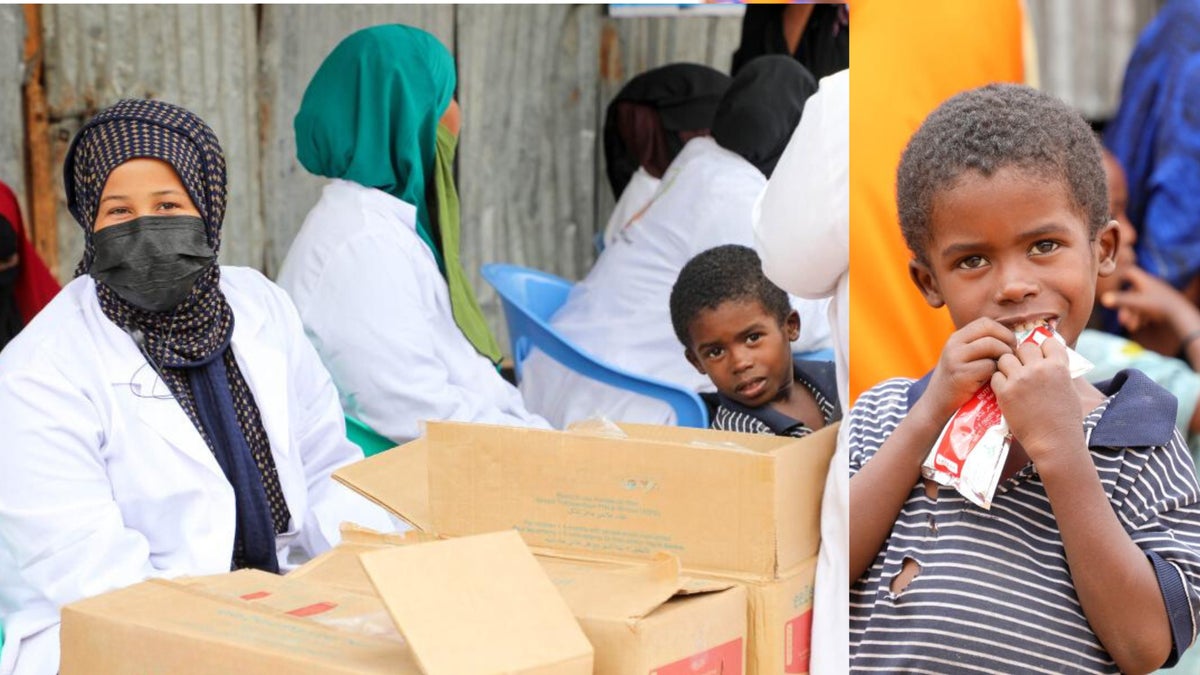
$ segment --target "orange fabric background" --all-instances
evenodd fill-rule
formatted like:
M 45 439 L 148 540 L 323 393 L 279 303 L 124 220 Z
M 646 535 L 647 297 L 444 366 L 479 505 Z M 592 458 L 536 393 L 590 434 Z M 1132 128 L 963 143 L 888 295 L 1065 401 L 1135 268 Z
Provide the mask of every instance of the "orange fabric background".
M 996 81 L 1024 82 L 1022 47 L 1023 10 L 1020 1 L 933 0 L 916 4 L 891 0 L 851 0 L 851 61 L 853 76 L 850 97 L 850 250 L 851 272 L 850 326 L 850 399 L 890 376 L 919 377 L 936 365 L 941 349 L 953 329 L 947 311 L 930 309 L 909 278 L 907 264 L 911 257 L 900 233 L 895 202 L 895 171 L 904 146 L 926 116 L 940 103 L 957 92 Z

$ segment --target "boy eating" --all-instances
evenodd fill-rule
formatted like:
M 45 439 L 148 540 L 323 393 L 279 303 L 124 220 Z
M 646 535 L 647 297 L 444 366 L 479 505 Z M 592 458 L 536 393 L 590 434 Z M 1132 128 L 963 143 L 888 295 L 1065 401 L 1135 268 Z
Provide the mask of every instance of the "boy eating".
M 700 373 L 708 376 L 717 388 L 717 405 L 710 425 L 713 429 L 803 437 L 841 418 L 833 363 L 793 359 L 789 343 L 799 338 L 800 323 L 798 313 L 790 307 L 787 294 L 763 276 L 760 258 L 754 250 L 740 245 L 723 245 L 699 253 L 683 267 L 673 287 L 669 303 L 674 330 L 685 350 L 685 357 Z
M 851 536 L 850 568 L 851 670 L 949 672 L 1143 672 L 1174 663 L 1193 640 L 1200 601 L 1200 494 L 1192 461 L 1174 423 L 1174 397 L 1133 369 L 1097 386 L 1068 374 L 1068 354 L 1091 315 L 1097 279 L 1114 273 L 1121 235 L 1109 212 L 1099 146 L 1085 121 L 1054 97 L 1017 85 L 992 85 L 954 96 L 932 113 L 908 143 L 897 172 L 897 195 L 901 227 L 911 253 L 910 276 L 930 306 L 947 308 L 955 327 L 933 372 L 920 380 L 888 379 L 862 395 L 849 415 Z M 921 477 L 920 465 L 952 415 L 982 386 L 990 384 L 1013 439 L 989 510 Z M 1063 338 L 1018 345 L 1015 333 L 1045 325 Z

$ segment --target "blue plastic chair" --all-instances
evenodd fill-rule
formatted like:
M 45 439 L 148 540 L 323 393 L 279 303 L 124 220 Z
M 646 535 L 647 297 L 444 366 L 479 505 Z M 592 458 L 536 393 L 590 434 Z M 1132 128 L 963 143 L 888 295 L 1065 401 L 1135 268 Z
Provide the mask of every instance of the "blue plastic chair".
M 398 445 L 389 439 L 380 435 L 368 426 L 354 418 L 347 415 L 345 419 L 348 439 L 360 447 L 366 458 L 386 450 L 390 449 Z
M 708 412 L 704 403 L 696 393 L 665 381 L 639 375 L 608 364 L 579 349 L 549 325 L 549 319 L 565 301 L 573 285 L 563 278 L 537 270 L 509 264 L 486 264 L 481 269 L 482 276 L 497 292 L 501 300 L 508 329 L 517 380 L 521 380 L 523 360 L 536 348 L 567 368 L 597 381 L 662 401 L 673 408 L 678 426 L 706 428 L 708 424 Z

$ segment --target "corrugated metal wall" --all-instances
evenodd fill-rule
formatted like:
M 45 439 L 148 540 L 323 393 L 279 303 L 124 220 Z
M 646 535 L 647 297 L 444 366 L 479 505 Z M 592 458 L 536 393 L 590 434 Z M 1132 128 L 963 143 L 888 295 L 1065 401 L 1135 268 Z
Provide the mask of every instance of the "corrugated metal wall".
M 502 325 L 495 297 L 477 275 L 480 263 L 509 260 L 579 279 L 593 261 L 592 236 L 604 223 L 612 205 L 598 142 L 606 103 L 626 80 L 645 69 L 673 61 L 694 61 L 726 71 L 740 35 L 739 17 L 611 18 L 605 5 L 268 5 L 47 5 L 42 7 L 46 91 L 51 115 L 50 144 L 56 184 L 60 278 L 69 279 L 82 247 L 79 229 L 66 211 L 59 173 L 69 139 L 86 116 L 124 96 L 156 96 L 199 112 L 214 128 L 226 148 L 232 193 L 222 253 L 223 263 L 251 265 L 273 277 L 308 209 L 317 199 L 322 181 L 307 174 L 295 161 L 292 119 L 306 84 L 324 56 L 343 37 L 357 28 L 384 22 L 407 22 L 435 33 L 457 56 L 464 119 L 458 167 L 462 206 L 464 257 L 494 328 Z M 1114 111 L 1124 65 L 1137 34 L 1162 0 L 1026 0 L 1038 43 L 1042 86 L 1097 119 Z M 23 194 L 23 131 L 20 93 L 24 24 L 20 6 L 0 5 L 0 92 L 14 93 L 0 98 L 0 174 Z
M 231 188 L 220 257 L 225 264 L 261 266 L 264 234 L 258 176 L 260 155 L 256 93 L 257 46 L 254 7 L 247 5 L 44 5 L 43 11 L 45 62 L 45 86 L 50 115 L 50 139 L 56 187 L 59 246 L 58 278 L 70 279 L 82 251 L 82 232 L 67 210 L 60 172 L 69 141 L 84 120 L 99 110 L 124 97 L 153 97 L 176 103 L 196 112 L 211 125 L 224 146 Z
M 1116 112 L 1124 69 L 1140 31 L 1161 6 L 1165 0 L 1025 0 L 1038 47 L 1039 71 L 1041 88 L 1058 96 L 1081 111 L 1090 120 L 1106 120 Z
M 0 163 L 0 180 L 8 184 L 25 204 L 24 151 L 25 144 L 22 102 L 22 84 L 25 70 L 23 66 L 23 55 L 25 32 L 25 26 L 21 5 L 0 5 Z

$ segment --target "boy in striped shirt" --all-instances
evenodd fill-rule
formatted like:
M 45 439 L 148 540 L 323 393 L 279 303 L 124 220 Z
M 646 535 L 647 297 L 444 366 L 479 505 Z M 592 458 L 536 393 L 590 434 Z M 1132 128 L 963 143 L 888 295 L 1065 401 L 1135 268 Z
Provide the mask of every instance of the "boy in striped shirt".
M 789 344 L 799 338 L 800 320 L 786 293 L 764 276 L 759 256 L 753 249 L 738 245 L 722 245 L 697 254 L 682 269 L 672 289 L 669 303 L 674 331 L 685 349 L 685 357 L 700 373 L 708 376 L 717 388 L 717 403 L 710 426 L 720 430 L 802 437 L 841 418 L 833 363 L 794 359 Z
M 1193 463 L 1175 426 L 1175 398 L 1137 371 L 1128 370 L 1097 386 L 1068 376 L 1066 348 L 1056 340 L 1018 346 L 1013 333 L 1047 325 L 1073 346 L 1091 314 L 1097 278 L 1113 274 L 1120 234 L 1110 218 L 1100 149 L 1089 127 L 1075 112 L 1053 97 L 1019 85 L 992 85 L 956 95 L 930 114 L 908 144 L 897 171 L 897 196 L 902 231 L 911 252 L 910 276 L 930 306 L 947 308 L 956 328 L 933 371 L 920 380 L 890 379 L 862 394 L 848 418 L 851 474 L 850 631 L 852 670 L 859 672 L 1138 673 L 1173 664 L 1195 638 L 1200 599 L 1200 495 Z M 990 509 L 978 508 L 956 492 L 921 478 L 920 464 L 953 413 L 983 385 L 990 383 L 1014 439 Z

